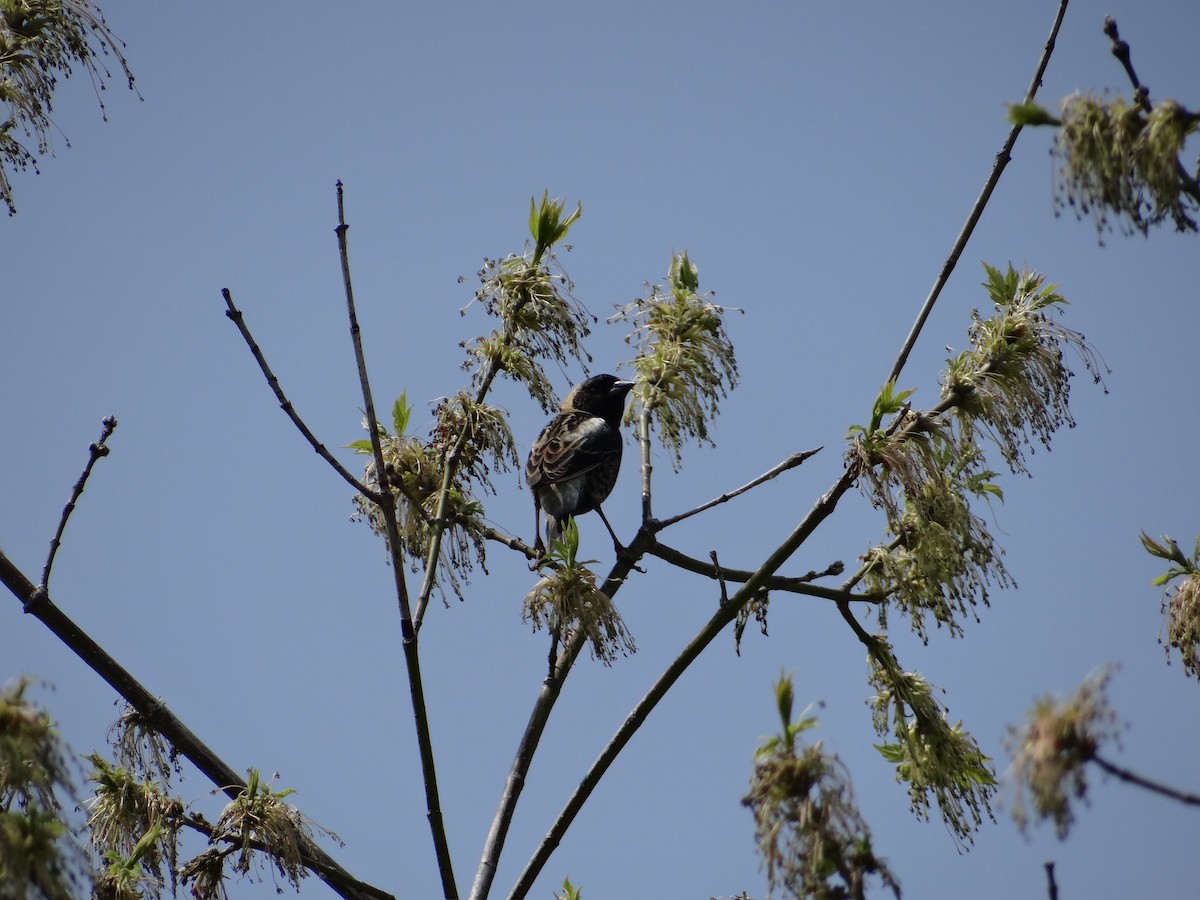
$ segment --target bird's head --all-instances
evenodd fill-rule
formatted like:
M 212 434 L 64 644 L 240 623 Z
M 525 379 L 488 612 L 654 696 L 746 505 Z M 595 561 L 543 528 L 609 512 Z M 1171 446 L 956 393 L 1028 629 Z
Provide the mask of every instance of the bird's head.
M 632 381 L 623 381 L 610 374 L 602 374 L 590 377 L 574 386 L 561 405 L 561 412 L 585 412 L 603 418 L 615 427 L 619 426 L 627 395 L 634 385 Z

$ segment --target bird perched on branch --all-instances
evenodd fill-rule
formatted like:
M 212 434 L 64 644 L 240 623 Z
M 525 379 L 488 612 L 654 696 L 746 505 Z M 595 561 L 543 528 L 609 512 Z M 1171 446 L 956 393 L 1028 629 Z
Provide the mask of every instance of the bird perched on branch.
M 526 480 L 533 493 L 538 531 L 533 549 L 540 554 L 545 552 L 541 531 L 541 518 L 544 510 L 546 521 L 546 535 L 551 545 L 559 538 L 567 519 L 593 510 L 597 511 L 619 550 L 623 549 L 600 506 L 610 493 L 617 480 L 622 454 L 622 443 L 619 427 L 627 395 L 634 384 L 607 374 L 593 376 L 574 386 L 563 401 L 559 412 L 541 432 L 533 445 L 525 467 Z

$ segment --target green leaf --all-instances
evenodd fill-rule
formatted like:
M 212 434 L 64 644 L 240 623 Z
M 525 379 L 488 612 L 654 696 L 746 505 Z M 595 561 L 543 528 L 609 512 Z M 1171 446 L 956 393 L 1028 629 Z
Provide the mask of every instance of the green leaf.
M 873 405 L 871 424 L 864 432 L 868 435 L 872 434 L 881 427 L 884 416 L 894 414 L 900 411 L 909 397 L 915 393 L 915 389 L 910 389 L 895 393 L 895 381 L 893 380 L 883 385 Z
M 907 752 L 905 747 L 898 743 L 888 743 L 886 744 L 877 744 L 873 745 L 878 752 L 888 761 L 897 764 L 906 761 L 907 757 Z
M 394 402 L 392 410 L 392 415 L 394 427 L 394 432 L 397 437 L 402 436 L 406 431 L 412 410 L 412 406 L 407 403 L 406 394 L 405 390 Z
M 688 253 L 684 251 L 673 256 L 671 268 L 669 275 L 671 282 L 676 289 L 689 293 L 694 293 L 698 291 L 699 284 L 698 275 L 698 268 L 691 262 Z
M 789 728 L 791 722 L 794 694 L 792 679 L 782 672 L 775 687 L 776 703 L 785 731 Z
M 373 453 L 373 448 L 371 442 L 367 439 L 360 439 L 343 446 L 346 448 L 354 450 L 355 453 L 369 455 Z
M 1032 102 L 1017 104 L 1008 104 L 1008 118 L 1011 123 L 1022 126 L 1062 126 L 1062 121 L 1048 112 L 1044 107 Z
M 565 202 L 557 198 L 550 200 L 547 189 L 539 203 L 532 197 L 529 224 L 530 232 L 535 244 L 533 263 L 538 264 L 547 249 L 565 237 L 570 227 L 582 214 L 581 203 L 577 204 L 576 210 L 564 218 L 562 214 Z

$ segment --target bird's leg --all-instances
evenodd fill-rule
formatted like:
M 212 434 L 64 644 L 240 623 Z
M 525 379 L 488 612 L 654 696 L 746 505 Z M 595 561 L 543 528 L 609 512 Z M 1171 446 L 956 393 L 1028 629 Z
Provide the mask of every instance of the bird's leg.
M 542 525 L 541 504 L 536 492 L 534 490 L 535 520 L 535 541 L 533 545 L 533 550 L 538 554 L 539 560 L 545 553 L 545 547 L 542 537 Z M 534 564 L 532 568 L 536 568 L 536 560 Z
M 636 565 L 636 559 L 633 555 L 619 540 L 615 532 L 604 513 L 601 506 L 598 503 L 595 508 L 600 517 L 607 529 L 613 541 L 615 551 L 619 557 L 624 557 L 630 560 L 633 569 L 644 574 L 646 570 Z

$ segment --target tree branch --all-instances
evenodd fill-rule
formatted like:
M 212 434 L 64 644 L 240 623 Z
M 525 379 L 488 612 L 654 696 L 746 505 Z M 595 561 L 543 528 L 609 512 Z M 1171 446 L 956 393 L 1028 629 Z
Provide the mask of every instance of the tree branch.
M 1103 32 L 1111 41 L 1111 53 L 1122 65 L 1133 88 L 1135 101 L 1145 113 L 1151 112 L 1152 108 L 1149 98 L 1148 88 L 1141 83 L 1134 69 L 1132 64 L 1129 44 L 1120 38 L 1117 23 L 1111 15 L 1104 18 Z
M 1149 97 L 1149 89 L 1141 82 L 1133 68 L 1129 44 L 1120 37 L 1117 24 L 1113 17 L 1105 16 L 1103 29 L 1104 33 L 1111 41 L 1111 53 L 1121 64 L 1134 90 L 1134 100 L 1144 113 L 1148 114 L 1154 109 Z M 1176 169 L 1181 188 L 1200 204 L 1200 170 L 1194 178 L 1176 158 Z
M 117 426 L 117 420 L 111 416 L 102 419 L 102 432 L 98 440 L 89 445 L 89 458 L 82 473 L 73 488 L 71 496 L 62 513 L 57 530 L 51 542 L 47 558 L 43 570 L 40 586 L 43 592 L 48 592 L 51 570 L 69 518 L 74 510 L 94 466 L 99 459 L 108 455 L 109 451 L 106 442 Z
M 835 601 L 878 603 L 882 598 L 866 594 L 853 594 L 845 589 L 828 588 L 810 583 L 817 578 L 838 575 L 842 570 L 842 563 L 835 562 L 822 572 L 811 571 L 803 576 L 772 576 L 766 580 L 763 586 L 766 590 L 776 590 L 807 595 Z M 732 569 L 722 566 L 718 570 L 715 565 L 692 557 L 656 541 L 646 552 L 682 569 L 717 580 L 723 578 L 726 582 L 745 583 L 755 574 L 748 570 Z
M 1101 757 L 1097 754 L 1093 754 L 1091 760 L 1107 773 L 1116 777 L 1121 780 L 1138 786 L 1188 805 L 1200 805 L 1200 795 L 1179 790 L 1143 777 L 1132 771 L 1118 766 Z
M 897 380 L 909 356 L 932 309 L 955 267 L 1011 157 L 1011 151 L 1022 129 L 1022 125 L 1016 124 L 1012 128 L 996 159 L 990 174 L 951 250 L 893 366 L 888 381 Z M 1024 103 L 1030 103 L 1036 94 L 1054 48 L 1057 35 L 1068 5 L 1068 0 L 1061 0 L 1051 31 L 1024 99 Z
M 235 306 L 229 289 L 225 288 L 221 292 L 227 306 L 226 316 L 236 325 L 263 373 L 281 408 L 317 453 L 349 484 L 358 492 L 372 498 L 376 496 L 336 460 L 328 450 L 316 437 L 296 412 L 292 404 L 285 394 L 278 379 L 269 366 L 262 352 L 245 323 L 243 313 Z
M 54 604 L 45 590 L 34 586 L 0 550 L 0 580 L 24 606 L 24 611 L 40 621 L 137 711 L 145 720 L 219 789 L 235 799 L 247 783 L 239 776 L 175 716 L 162 700 L 151 695 L 149 691 Z M 362 884 L 342 868 L 320 848 L 313 845 L 305 850 L 305 865 L 313 869 L 339 896 L 352 900 L 370 897 L 389 897 L 375 887 L 366 892 L 357 886 Z
M 417 633 L 411 613 L 402 548 L 396 514 L 395 497 L 386 483 L 386 468 L 379 434 L 378 421 L 372 397 L 354 299 L 346 235 L 349 227 L 345 220 L 343 184 L 340 180 L 336 183 L 338 224 L 335 229 L 340 257 L 350 330 L 363 398 L 367 424 L 377 475 L 381 488 L 375 500 L 384 520 L 401 618 L 402 643 L 426 799 L 427 813 L 445 899 L 457 900 L 458 895 L 440 803 L 434 754 L 419 659 Z
M 657 528 L 662 529 L 730 500 L 785 472 L 802 464 L 805 460 L 819 452 L 824 447 L 819 447 L 814 449 L 795 453 L 771 469 L 744 485 L 732 491 L 721 495 L 693 509 L 659 522 Z
M 1044 866 L 1046 872 L 1047 880 L 1048 896 L 1049 900 L 1058 900 L 1059 894 L 1055 874 L 1055 863 L 1047 861 Z

